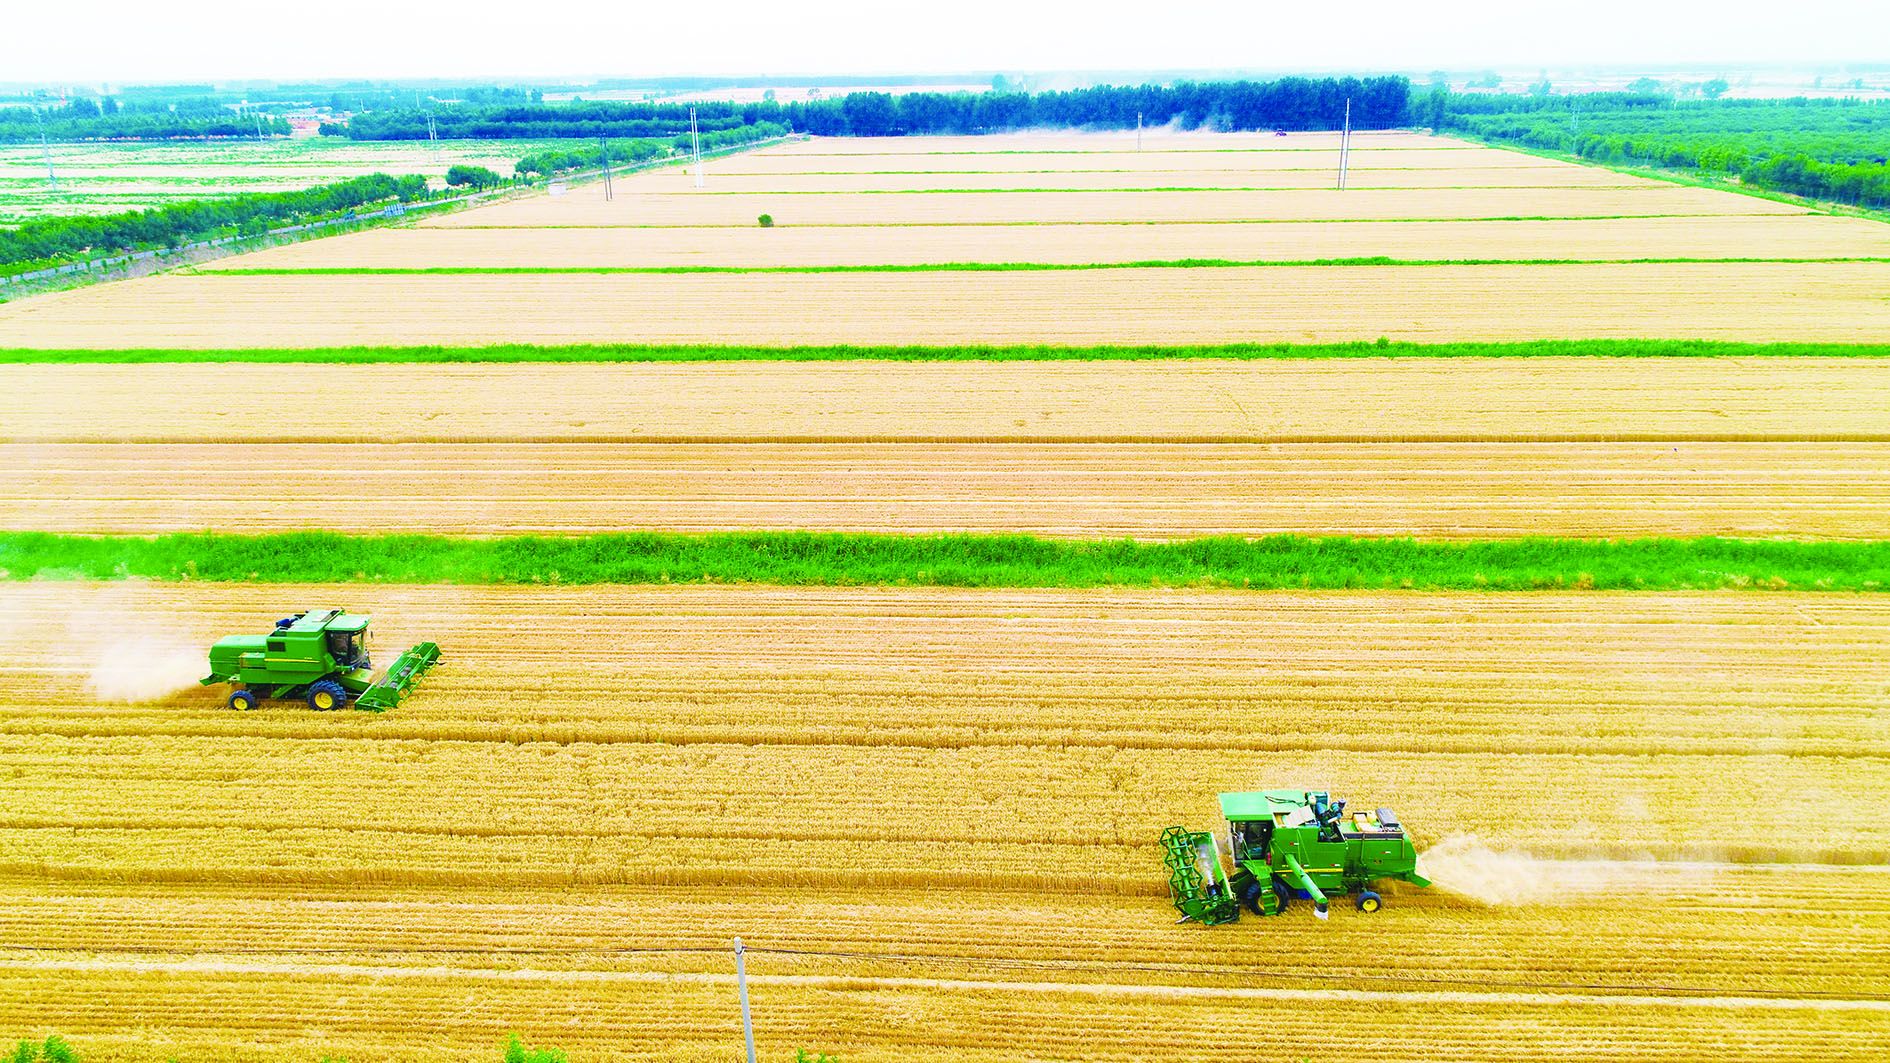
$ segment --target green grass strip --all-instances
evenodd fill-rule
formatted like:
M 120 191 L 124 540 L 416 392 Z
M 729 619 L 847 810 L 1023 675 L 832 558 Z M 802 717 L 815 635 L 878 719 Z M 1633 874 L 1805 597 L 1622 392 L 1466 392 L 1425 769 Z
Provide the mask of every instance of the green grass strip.
M 1032 193 L 1078 194 L 1105 193 L 1257 193 L 1315 191 L 1337 192 L 1331 184 L 1287 186 L 1161 186 L 1097 188 L 1075 187 L 914 188 L 910 189 L 814 189 L 750 191 L 736 190 L 696 190 L 688 192 L 654 192 L 643 194 L 688 196 L 845 196 L 868 195 L 942 195 Z M 1538 191 L 1569 190 L 1587 191 L 1604 190 L 1645 190 L 1646 185 L 1483 185 L 1381 186 L 1349 185 L 1347 191 L 1431 192 L 1441 190 L 1463 190 L 1524 189 Z
M 0 533 L 0 578 L 12 580 L 185 580 L 259 582 L 373 582 L 482 584 L 709 583 L 987 587 L 1173 586 L 1258 589 L 1579 590 L 1722 590 L 1881 591 L 1890 585 L 1890 542 L 1749 541 L 1711 538 L 1607 540 L 1541 538 L 1461 543 L 1378 538 L 1222 537 L 1171 543 L 1056 540 L 1017 535 L 897 535 L 818 533 L 644 534 L 466 539 L 431 536 L 360 536 L 307 532 L 252 536 L 181 534 L 149 538 Z
M 1291 225 L 1540 222 L 1579 222 L 1684 218 L 1693 219 L 1798 217 L 1793 213 L 1762 214 L 1746 213 L 1649 213 L 1569 215 L 1529 215 L 1456 217 L 1244 218 L 1017 220 L 988 220 L 776 223 L 778 228 L 831 229 L 1140 226 L 1199 225 Z M 463 224 L 430 231 L 503 230 L 679 229 L 757 229 L 754 222 L 726 223 L 690 223 L 602 223 L 523 225 Z
M 1320 259 L 1250 260 L 1198 258 L 1069 263 L 1039 262 L 970 262 L 748 266 L 689 265 L 611 266 L 445 266 L 423 267 L 253 267 L 191 271 L 200 276 L 466 275 L 594 274 L 794 274 L 1076 271 L 1135 269 L 1160 269 L 1539 266 L 1674 264 L 1813 264 L 1890 262 L 1886 256 L 1762 257 L 1662 257 L 1558 259 L 1501 258 L 1433 259 L 1396 259 L 1385 255 Z
M 240 363 L 410 364 L 415 363 L 621 363 L 770 361 L 824 362 L 831 361 L 945 362 L 950 361 L 1138 361 L 1184 359 L 1259 360 L 1273 359 L 1562 357 L 1765 358 L 1890 358 L 1890 343 L 1754 343 L 1688 340 L 1616 339 L 1422 344 L 1384 340 L 1327 344 L 1100 345 L 904 346 L 807 345 L 803 346 L 584 344 L 576 345 L 388 346 L 167 349 L 156 348 L 82 349 L 0 348 L 0 364 Z

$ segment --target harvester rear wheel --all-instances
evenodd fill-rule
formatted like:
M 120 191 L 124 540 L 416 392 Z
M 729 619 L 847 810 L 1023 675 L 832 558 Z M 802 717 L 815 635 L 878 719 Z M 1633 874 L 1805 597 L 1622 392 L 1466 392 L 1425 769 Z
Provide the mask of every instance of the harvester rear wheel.
M 1360 911 L 1368 914 L 1378 912 L 1382 906 L 1382 898 L 1376 893 L 1370 890 L 1360 891 L 1356 901 L 1356 906 Z
M 1292 895 L 1289 889 L 1281 883 L 1276 881 L 1272 887 L 1277 900 L 1277 913 L 1284 913 L 1288 908 Z
M 240 711 L 247 711 L 255 709 L 258 703 L 258 698 L 255 693 L 246 689 L 231 692 L 227 702 L 229 708 Z
M 330 680 L 322 680 L 311 685 L 306 696 L 310 708 L 320 711 L 329 711 L 344 707 L 347 699 L 346 691 L 340 684 Z

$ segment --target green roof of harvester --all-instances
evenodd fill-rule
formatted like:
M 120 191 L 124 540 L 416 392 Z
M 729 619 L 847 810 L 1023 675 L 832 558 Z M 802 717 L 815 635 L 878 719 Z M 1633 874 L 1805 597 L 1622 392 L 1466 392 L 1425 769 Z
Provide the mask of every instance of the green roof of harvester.
M 1270 819 L 1276 814 L 1286 813 L 1309 805 L 1305 790 L 1274 790 L 1261 792 L 1225 793 L 1218 795 L 1224 818 L 1230 821 L 1244 821 Z
M 311 610 L 296 620 L 290 629 L 303 632 L 316 631 L 357 632 L 365 629 L 369 624 L 371 617 L 366 614 L 351 614 L 333 609 L 329 610 Z

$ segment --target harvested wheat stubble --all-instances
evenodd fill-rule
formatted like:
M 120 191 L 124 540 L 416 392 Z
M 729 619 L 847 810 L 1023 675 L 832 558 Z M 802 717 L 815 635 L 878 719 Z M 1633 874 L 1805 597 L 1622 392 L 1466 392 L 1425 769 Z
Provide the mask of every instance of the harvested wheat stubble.
M 1822 1060 L 1877 1060 L 1890 1040 L 1890 1020 L 1867 1006 L 1684 1006 L 1654 998 L 1421 994 L 1357 997 L 1324 989 L 1309 994 L 992 982 L 969 970 L 942 979 L 902 975 L 889 978 L 762 976 L 763 956 L 748 957 L 757 1040 L 783 1059 L 810 1042 L 862 1063 L 1008 1063 L 1017 1059 L 1117 1060 L 1131 1043 L 1142 1058 L 1250 1062 L 1254 1049 L 1245 1039 L 1203 1033 L 1264 1027 L 1269 1040 L 1322 1060 L 1542 1060 L 1621 1057 L 1692 1062 L 1706 1052 L 1730 1062 L 1803 1060 L 1809 1045 Z M 546 975 L 350 967 L 328 961 L 284 968 L 238 962 L 177 970 L 123 965 L 90 970 L 0 971 L 0 1018 L 100 1034 L 80 1041 L 92 1063 L 133 1063 L 160 1049 L 193 1059 L 299 1060 L 330 1052 L 391 1063 L 432 1063 L 494 1055 L 510 1033 L 524 1031 L 529 1041 L 564 1046 L 577 1058 L 704 1063 L 741 1051 L 742 1028 L 726 957 L 716 971 L 695 975 Z M 161 1015 L 165 1032 L 124 1033 L 123 1014 Z M 231 1039 L 269 1046 L 224 1056 Z M 1354 1024 L 1333 1016 L 1367 1012 L 1371 1022 Z M 267 1001 L 266 1007 L 233 1006 L 230 1001 Z
M 705 172 L 709 176 L 818 173 L 996 173 L 1110 171 L 1154 173 L 1179 170 L 1222 172 L 1294 171 L 1335 175 L 1340 157 L 1336 147 L 1302 146 L 1290 151 L 1113 150 L 1078 153 L 973 153 L 945 154 L 894 150 L 875 155 L 848 154 L 812 155 L 793 145 L 780 145 L 707 162 Z M 1355 175 L 1381 171 L 1471 169 L 1502 167 L 1514 170 L 1559 170 L 1574 168 L 1573 164 L 1501 149 L 1466 145 L 1434 148 L 1354 148 L 1348 167 Z
M 1532 1032 L 1523 1050 L 1686 1058 L 1705 1039 L 1738 1044 L 1728 1058 L 1784 1058 L 1814 1042 L 1823 1058 L 1868 1058 L 1890 1034 L 1880 1010 L 1890 971 L 1876 942 L 1890 925 L 1881 870 L 1841 865 L 1880 857 L 1890 839 L 1868 819 L 1806 816 L 1785 848 L 1771 825 L 1782 792 L 1806 808 L 1882 806 L 1888 736 L 1874 704 L 1890 606 L 1870 599 L 1674 595 L 1532 596 L 672 588 L 375 588 L 380 647 L 437 635 L 450 657 L 416 697 L 386 717 L 274 707 L 237 717 L 200 690 L 146 705 L 102 705 L 82 693 L 91 623 L 135 623 L 203 642 L 299 603 L 359 600 L 363 587 L 41 584 L 0 586 L 0 763 L 11 779 L 1 823 L 0 934 L 26 951 L 0 958 L 0 1023 L 57 1025 L 95 1060 L 240 1042 L 272 1045 L 239 1058 L 302 1058 L 308 1046 L 375 1059 L 456 1060 L 512 1031 L 609 1058 L 713 1058 L 734 1039 L 726 935 L 758 947 L 869 955 L 749 957 L 764 1051 L 815 1042 L 850 1059 L 1117 1058 L 1125 1036 L 1208 1059 L 1169 1030 L 1266 1019 L 1295 1050 L 1344 1055 L 1359 1043 L 1304 1015 L 1359 1003 L 1400 1020 L 1374 1058 L 1518 1058 L 1518 1022 Z M 1427 843 L 1466 831 L 1558 859 L 1519 862 L 1528 902 L 1497 905 L 1397 887 L 1380 916 L 1288 917 L 1205 932 L 1176 928 L 1160 894 L 1152 832 L 1172 821 L 1210 822 L 1215 789 L 1308 778 L 1399 809 Z M 589 648 L 584 688 L 567 683 L 571 646 Z M 1641 851 L 1694 863 L 1639 864 Z M 156 1031 L 126 1031 L 131 1009 Z
M 1890 523 L 1890 443 L 1564 443 L 1196 444 L 434 444 L 0 444 L 0 529 L 133 535 L 210 529 L 254 533 L 312 528 L 361 533 L 405 532 L 468 535 L 765 529 L 909 533 L 979 531 L 1086 537 L 1182 538 L 1212 534 L 1300 533 L 1482 538 L 1522 535 L 1877 538 Z
M 247 374 L 215 364 L 0 365 L 0 431 L 8 442 L 523 442 L 1066 441 L 1175 442 L 1647 440 L 1669 441 L 1882 441 L 1890 438 L 1890 361 L 1841 358 L 1642 359 L 1593 357 L 1130 362 L 730 363 L 270 365 L 270 407 L 257 408 Z M 336 402 L 354 395 L 374 396 L 372 404 Z M 1414 409 L 1413 395 L 1437 398 Z
M 585 185 L 562 197 L 526 198 L 422 220 L 418 227 L 492 227 L 753 225 L 759 213 L 771 213 L 780 225 L 832 224 L 898 226 L 913 224 L 1144 222 L 1189 222 L 1251 220 L 1281 221 L 1607 217 L 1677 215 L 1803 215 L 1811 211 L 1797 205 L 1707 189 L 1652 183 L 1635 188 L 1486 188 L 1307 190 L 1252 192 L 940 192 L 927 194 L 834 196 L 714 195 L 618 192 L 613 200 L 604 201 L 601 191 Z
M 911 227 L 893 241 L 878 229 L 837 227 L 586 229 L 380 229 L 287 245 L 205 264 L 202 269 L 311 268 L 761 267 L 986 262 L 1094 263 L 1196 259 L 1302 261 L 1380 256 L 1408 260 L 1890 257 L 1890 226 L 1848 216 L 1751 216 L 1497 222 L 1229 223 L 1146 225 L 939 226 Z
M 1343 342 L 1388 337 L 1402 341 L 1480 341 L 1597 338 L 1855 342 L 1860 336 L 1890 335 L 1890 262 L 1505 266 L 1159 269 L 1005 272 L 873 272 L 797 274 L 417 275 L 402 276 L 165 274 L 0 305 L 0 345 L 37 348 L 314 346 L 527 343 L 892 344 Z
M 1263 195 L 1274 190 L 1327 190 L 1335 184 L 1334 170 L 1273 169 L 1244 171 L 1213 170 L 1123 171 L 884 173 L 775 173 L 755 175 L 717 174 L 713 183 L 696 190 L 690 171 L 670 169 L 631 177 L 613 183 L 618 194 L 667 193 L 690 196 L 741 194 L 780 194 L 790 198 L 809 194 L 921 194 L 929 192 L 998 190 L 1091 192 L 1116 191 L 1241 190 Z M 1352 191 L 1383 189 L 1528 189 L 1672 187 L 1646 178 L 1581 166 L 1550 167 L 1468 166 L 1459 168 L 1382 169 L 1352 173 L 1349 182 Z M 578 203 L 590 193 L 580 189 Z M 789 198 L 783 204 L 800 202 Z

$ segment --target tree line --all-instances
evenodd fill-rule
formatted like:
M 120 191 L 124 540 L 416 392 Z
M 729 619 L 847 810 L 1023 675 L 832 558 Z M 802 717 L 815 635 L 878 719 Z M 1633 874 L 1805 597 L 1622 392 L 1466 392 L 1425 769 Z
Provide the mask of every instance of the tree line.
M 565 149 L 553 149 L 530 154 L 515 163 L 515 173 L 524 177 L 554 174 L 574 170 L 600 167 L 606 150 L 612 165 L 639 165 L 690 152 L 692 147 L 690 135 L 683 133 L 667 139 L 641 138 L 606 142 L 604 150 L 593 144 Z M 787 131 L 785 126 L 767 122 L 762 122 L 700 133 L 701 150 L 709 152 L 784 135 Z
M 38 112 L 28 108 L 0 108 L 0 143 L 38 142 L 42 134 L 50 141 L 144 140 L 195 139 L 210 137 L 257 137 L 259 128 L 263 136 L 287 136 L 292 132 L 288 122 L 278 116 L 234 112 L 220 106 L 208 111 L 134 110 L 117 106 L 109 97 L 103 103 L 87 99 L 77 100 L 67 106 Z
M 1190 130 L 1320 130 L 1340 128 L 1349 99 L 1355 129 L 1395 128 L 1409 123 L 1410 85 L 1403 77 L 1287 78 L 1274 81 L 1179 82 L 1171 85 L 1103 86 L 1056 92 L 908 93 L 855 92 L 830 99 L 741 103 L 711 101 L 693 105 L 701 129 L 714 132 L 767 123 L 819 135 L 973 134 L 1043 127 L 1113 129 L 1171 125 Z M 428 112 L 415 109 L 370 112 L 322 128 L 322 132 L 363 140 L 425 139 L 429 112 L 439 136 L 509 139 L 605 136 L 643 138 L 673 135 L 687 128 L 691 105 L 641 102 L 577 102 L 523 106 L 444 105 Z
M 536 139 L 618 137 L 665 137 L 688 131 L 690 123 L 689 107 L 682 105 L 576 101 L 568 103 L 497 106 L 450 104 L 422 109 L 411 107 L 357 114 L 344 122 L 322 123 L 318 131 L 324 135 L 336 135 L 359 141 L 425 140 L 431 135 L 452 139 Z M 713 113 L 698 114 L 698 127 L 706 133 L 751 124 L 741 115 L 716 106 Z
M 1752 187 L 1867 207 L 1890 207 L 1890 102 L 1834 99 L 1678 100 L 1653 93 L 1619 93 L 1540 97 L 1441 94 L 1435 89 L 1416 108 L 1438 130 L 1461 130 L 1489 140 L 1574 155 L 1604 163 L 1645 165 L 1735 178 Z
M 367 205 L 421 200 L 430 197 L 426 179 L 418 175 L 397 177 L 379 173 L 297 191 L 248 194 L 216 199 L 188 201 L 151 209 L 89 217 L 60 217 L 32 220 L 12 230 L 0 230 L 0 265 L 35 267 L 63 260 L 177 246 L 223 235 L 256 235 L 273 228 L 339 214 Z

